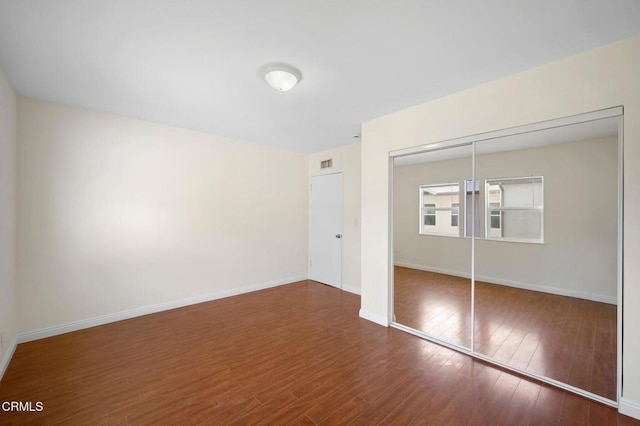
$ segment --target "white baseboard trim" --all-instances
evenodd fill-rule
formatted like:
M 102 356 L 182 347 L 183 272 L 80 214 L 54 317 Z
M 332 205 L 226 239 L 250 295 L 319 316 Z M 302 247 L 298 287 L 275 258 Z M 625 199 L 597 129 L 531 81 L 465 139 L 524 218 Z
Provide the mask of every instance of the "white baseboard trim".
M 478 281 L 490 282 L 489 283 L 509 286 L 522 289 L 578 298 L 616 305 L 617 303 L 616 297 L 559 288 L 559 287 L 542 286 L 486 276 L 476 275 L 475 279 Z M 404 262 L 395 262 L 395 266 L 403 267 L 437 273 L 467 278 L 471 278 L 469 273 L 456 271 Z
M 343 285 L 342 288 L 342 290 L 358 295 L 362 295 L 361 294 L 360 288 L 355 287 L 353 286 Z
M 443 274 L 465 278 L 470 278 L 470 273 L 462 272 L 441 268 L 427 266 L 405 262 L 396 261 L 394 264 L 396 266 L 425 271 Z
M 12 340 L 7 349 L 0 363 L 0 380 L 1 380 L 11 360 L 17 346 L 18 342 L 17 336 L 12 339 Z
M 359 316 L 362 318 L 380 325 L 387 327 L 389 326 L 389 322 L 387 318 L 378 314 L 372 312 L 361 308 L 359 312 Z
M 278 286 L 306 280 L 307 275 L 292 277 L 216 292 L 162 303 L 104 315 L 97 317 L 81 320 L 21 333 L 17 334 L 17 343 L 23 343 L 92 327 L 150 314 L 187 306 L 233 296 Z
M 635 401 L 629 400 L 624 398 L 620 398 L 619 403 L 618 411 L 622 414 L 636 419 L 640 419 L 640 403 Z

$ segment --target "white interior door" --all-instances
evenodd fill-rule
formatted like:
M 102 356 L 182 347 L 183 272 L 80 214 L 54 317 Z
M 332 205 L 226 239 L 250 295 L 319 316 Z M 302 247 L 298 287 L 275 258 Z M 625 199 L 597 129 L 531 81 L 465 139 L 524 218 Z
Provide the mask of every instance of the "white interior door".
M 309 251 L 310 259 L 309 276 L 311 280 L 342 288 L 342 224 L 343 194 L 342 173 L 330 174 L 311 177 L 310 238 L 310 246 Z

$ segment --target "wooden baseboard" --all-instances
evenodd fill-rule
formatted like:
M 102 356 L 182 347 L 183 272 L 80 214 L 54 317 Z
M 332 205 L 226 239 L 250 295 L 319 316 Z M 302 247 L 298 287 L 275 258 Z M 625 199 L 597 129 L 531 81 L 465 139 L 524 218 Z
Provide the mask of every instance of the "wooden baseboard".
M 0 363 L 0 380 L 1 380 L 9 364 L 17 346 L 18 339 L 16 335 L 11 341 Z
M 640 420 L 640 403 L 630 400 L 624 398 L 620 398 L 619 403 L 618 411 L 622 414 Z
M 368 320 L 380 325 L 387 327 L 389 326 L 389 322 L 387 318 L 385 317 L 370 311 L 361 308 L 359 312 L 359 316 L 364 319 Z
M 342 290 L 358 295 L 362 294 L 361 293 L 360 289 L 356 287 L 346 285 L 342 285 Z
M 92 327 L 141 316 L 209 301 L 242 294 L 287 284 L 299 281 L 306 280 L 308 276 L 297 276 L 231 289 L 162 303 L 104 315 L 96 317 L 29 331 L 18 334 L 17 339 L 18 343 L 23 343 Z

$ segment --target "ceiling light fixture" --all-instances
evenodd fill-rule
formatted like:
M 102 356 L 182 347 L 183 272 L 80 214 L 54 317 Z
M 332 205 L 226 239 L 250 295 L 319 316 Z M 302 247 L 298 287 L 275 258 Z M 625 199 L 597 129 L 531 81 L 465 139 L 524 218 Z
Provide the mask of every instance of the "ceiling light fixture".
M 287 91 L 293 88 L 301 79 L 301 75 L 299 71 L 287 65 L 281 64 L 277 64 L 266 67 L 263 74 L 265 81 L 274 89 L 280 91 Z

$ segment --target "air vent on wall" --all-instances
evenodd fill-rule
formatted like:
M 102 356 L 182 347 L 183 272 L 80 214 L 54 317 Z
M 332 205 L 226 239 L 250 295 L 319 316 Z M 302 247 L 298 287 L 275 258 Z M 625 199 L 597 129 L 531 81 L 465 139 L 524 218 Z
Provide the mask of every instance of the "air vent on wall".
M 321 161 L 321 169 L 325 169 L 333 167 L 332 166 L 332 159 L 329 159 Z

